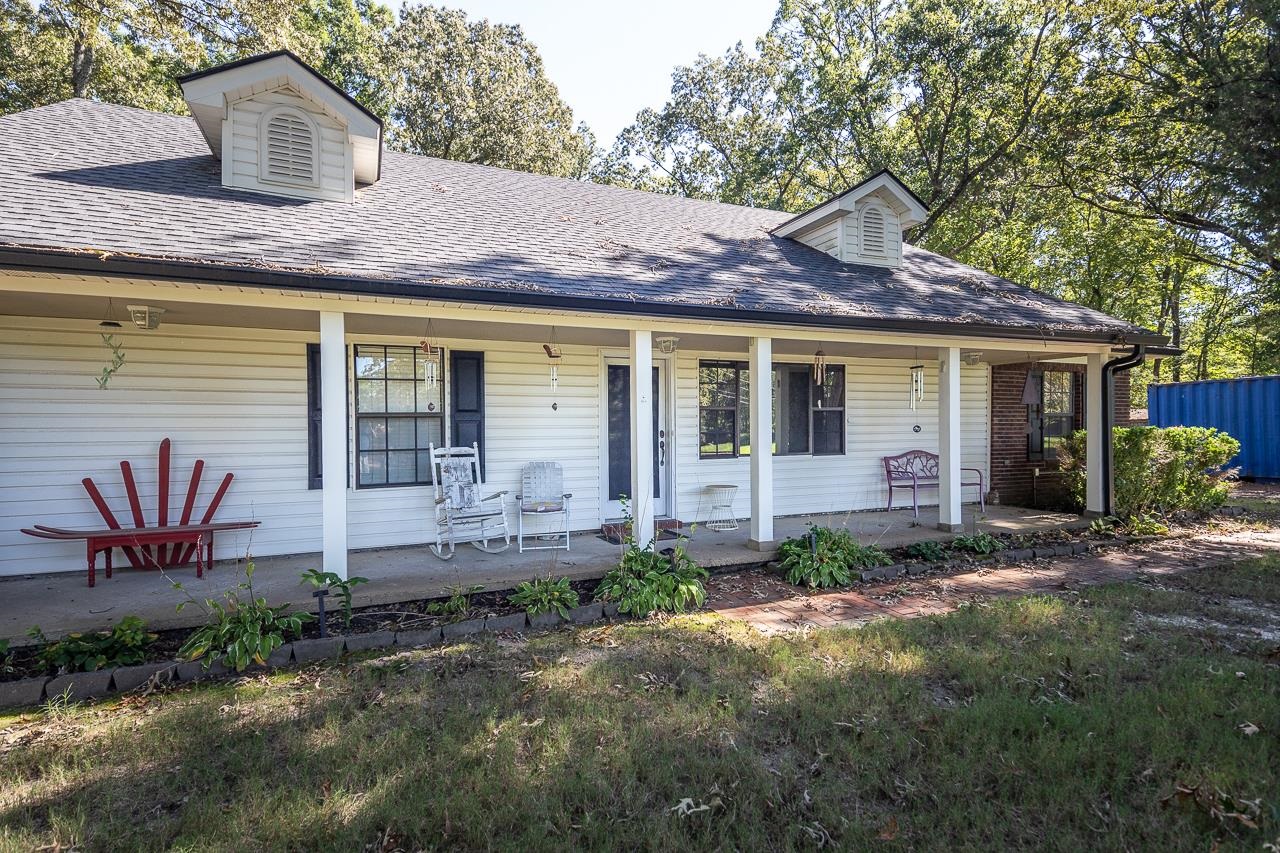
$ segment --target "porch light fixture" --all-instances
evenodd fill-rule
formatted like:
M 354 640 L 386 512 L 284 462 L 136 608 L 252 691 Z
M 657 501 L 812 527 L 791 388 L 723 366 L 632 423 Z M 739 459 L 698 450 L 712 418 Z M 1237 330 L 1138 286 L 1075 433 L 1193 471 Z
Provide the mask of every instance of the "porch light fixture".
M 675 352 L 678 341 L 677 337 L 667 336 L 669 337 L 657 337 L 654 342 L 658 345 L 659 351 L 663 354 L 669 355 Z
M 113 300 L 109 297 L 106 312 L 102 321 L 98 324 L 101 329 L 117 329 L 121 328 L 121 323 L 113 319 Z
M 819 386 L 825 385 L 827 365 L 825 352 L 820 347 L 815 353 L 813 362 L 812 375 L 814 383 Z
M 555 330 L 554 325 L 551 330 L 551 334 L 550 341 L 542 346 L 549 360 L 551 389 L 554 392 L 558 390 L 558 370 L 562 356 L 562 352 L 556 341 Z
M 438 361 L 443 352 L 443 348 L 434 341 L 431 335 L 431 320 L 428 319 L 426 328 L 419 345 L 421 350 L 427 357 L 425 364 L 425 383 L 427 391 L 435 391 L 438 385 Z
M 165 313 L 166 309 L 154 306 L 140 305 L 127 305 L 133 323 L 141 330 L 155 330 L 160 324 L 162 315 Z
M 963 359 L 964 363 L 970 366 L 974 366 L 981 363 L 982 353 L 977 351 L 971 351 L 963 353 Z

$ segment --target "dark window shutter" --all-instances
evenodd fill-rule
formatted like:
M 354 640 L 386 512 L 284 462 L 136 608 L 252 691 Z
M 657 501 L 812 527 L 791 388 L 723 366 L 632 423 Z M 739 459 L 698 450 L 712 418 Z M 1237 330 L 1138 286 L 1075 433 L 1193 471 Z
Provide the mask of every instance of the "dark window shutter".
M 322 411 L 321 388 L 321 368 L 320 347 L 319 343 L 307 343 L 306 349 L 308 431 L 308 489 L 321 489 L 323 484 L 322 458 L 322 434 L 321 415 Z M 349 359 L 344 356 L 345 367 L 349 372 L 350 366 Z M 347 479 L 350 486 L 350 471 Z M 344 410 L 347 403 L 344 399 Z
M 485 393 L 484 388 L 484 352 L 453 351 L 450 358 L 451 390 L 450 408 L 451 420 L 451 445 L 456 446 L 471 446 L 474 442 L 479 448 L 481 470 L 483 474 L 485 457 L 484 422 Z
M 316 343 L 307 343 L 306 348 L 308 430 L 308 489 L 318 489 L 322 487 L 321 417 L 321 397 L 320 346 Z

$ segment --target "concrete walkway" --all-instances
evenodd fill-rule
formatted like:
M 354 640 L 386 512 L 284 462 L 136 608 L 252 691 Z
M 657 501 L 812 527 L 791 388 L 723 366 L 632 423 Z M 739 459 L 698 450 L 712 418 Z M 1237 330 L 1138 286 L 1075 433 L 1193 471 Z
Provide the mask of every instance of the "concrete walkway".
M 441 561 L 423 546 L 352 552 L 348 573 L 369 578 L 371 582 L 354 588 L 353 602 L 358 608 L 439 596 L 453 585 L 479 586 L 487 590 L 510 588 L 521 581 L 548 574 L 576 579 L 597 578 L 616 565 L 621 550 L 595 534 L 575 534 L 569 550 L 518 552 L 515 546 L 500 554 L 486 554 L 464 544 L 452 561 Z M 204 619 L 200 609 L 190 605 L 180 614 L 175 607 L 187 598 L 158 572 L 120 569 L 107 581 L 100 568 L 97 587 L 87 588 L 84 572 L 37 575 L 0 580 L 0 638 L 10 638 L 17 644 L 27 642 L 26 631 L 36 624 L 50 637 L 73 631 L 100 630 L 127 615 L 139 615 L 152 630 L 193 626 Z M 849 529 L 859 540 L 891 548 L 923 540 L 947 541 L 953 537 L 936 529 L 937 508 L 923 508 L 917 524 L 908 510 L 849 513 L 775 519 L 775 535 L 780 539 L 802 534 L 810 523 Z M 323 564 L 318 554 L 257 558 L 254 591 L 273 604 L 312 608 L 311 588 L 300 583 L 300 573 Z M 714 570 L 764 564 L 775 552 L 747 548 L 749 523 L 743 522 L 736 532 L 716 532 L 700 526 L 691 532 L 688 551 L 699 564 Z M 966 527 L 998 533 L 1029 533 L 1088 524 L 1075 515 L 1006 507 L 988 507 L 986 514 L 975 515 L 976 507 L 965 506 Z M 198 580 L 192 567 L 169 571 L 195 599 L 217 598 L 244 578 L 235 561 L 222 561 Z
M 990 565 L 971 572 L 861 586 L 852 590 L 836 590 L 806 594 L 778 579 L 777 575 L 760 571 L 746 571 L 713 577 L 708 584 L 708 608 L 724 616 L 749 622 L 764 633 L 778 633 L 816 627 L 857 626 L 878 618 L 909 618 L 946 613 L 966 602 L 988 596 L 1014 596 L 1037 593 L 1057 593 L 1072 586 L 1129 580 L 1141 574 L 1175 574 L 1280 553 L 1280 532 L 1247 532 L 1234 534 L 1167 540 L 1128 550 L 1117 549 L 1091 555 L 1037 561 L 1011 566 Z

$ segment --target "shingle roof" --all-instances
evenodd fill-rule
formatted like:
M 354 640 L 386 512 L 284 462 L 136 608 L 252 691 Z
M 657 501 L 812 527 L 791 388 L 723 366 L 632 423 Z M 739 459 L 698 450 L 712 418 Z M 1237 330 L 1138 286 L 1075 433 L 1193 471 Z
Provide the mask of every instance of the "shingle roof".
M 463 301 L 499 294 L 574 307 L 585 301 L 675 315 L 708 311 L 847 327 L 908 323 L 999 326 L 1010 332 L 1151 337 L 1151 333 L 1090 309 L 1045 296 L 933 253 L 906 246 L 902 268 L 891 270 L 843 264 L 816 250 L 767 233 L 791 215 L 774 211 L 661 195 L 387 151 L 381 181 L 359 190 L 354 204 L 292 200 L 221 187 L 220 170 L 192 119 L 82 100 L 72 100 L 0 118 L 0 248 L 83 250 L 129 257 L 303 273 L 318 279 L 395 283 L 407 292 L 455 293 Z

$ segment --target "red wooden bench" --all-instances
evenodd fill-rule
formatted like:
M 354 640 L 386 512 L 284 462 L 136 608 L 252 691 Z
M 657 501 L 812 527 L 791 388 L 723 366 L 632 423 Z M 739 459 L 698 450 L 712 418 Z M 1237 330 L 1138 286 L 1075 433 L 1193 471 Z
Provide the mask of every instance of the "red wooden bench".
M 887 509 L 893 510 L 894 489 L 911 489 L 915 518 L 919 517 L 919 488 L 924 487 L 936 487 L 940 486 L 939 473 L 939 455 L 930 452 L 916 449 L 894 456 L 882 457 L 888 486 L 888 498 Z M 978 486 L 980 507 L 985 513 L 985 491 L 982 471 L 975 468 L 961 468 L 961 487 Z M 964 480 L 965 471 L 976 475 L 976 479 Z
M 158 486 L 156 524 L 148 527 L 142 508 L 132 468 L 127 459 L 119 463 L 133 521 L 133 528 L 123 528 L 91 477 L 83 478 L 82 484 L 107 526 L 105 530 L 72 530 L 36 525 L 21 532 L 39 538 L 59 540 L 87 540 L 88 586 L 95 586 L 96 553 L 106 551 L 105 569 L 107 578 L 112 576 L 111 549 L 119 546 L 133 568 L 166 568 L 188 564 L 195 558 L 198 576 L 202 576 L 204 559 L 213 562 L 213 534 L 218 531 L 254 528 L 261 522 L 253 521 L 213 522 L 213 518 L 233 479 L 232 472 L 225 475 L 198 522 L 192 519 L 205 462 L 195 460 L 178 524 L 170 525 L 169 517 L 171 441 L 167 437 L 160 443 L 158 455 Z
M 214 532 L 229 530 L 253 528 L 259 525 L 259 521 L 244 521 L 143 528 L 123 528 L 96 530 L 70 530 L 37 525 L 21 531 L 25 534 L 51 540 L 86 540 L 88 586 L 93 587 L 96 582 L 96 557 L 99 552 L 105 552 L 104 568 L 107 579 L 112 577 L 112 549 L 116 547 L 142 555 L 140 568 L 165 568 L 191 561 L 189 555 L 194 554 L 198 577 L 202 577 L 205 564 L 213 565 Z M 186 558 L 179 562 L 167 561 L 163 564 L 155 556 L 167 545 L 175 545 L 172 554 L 181 554 Z

